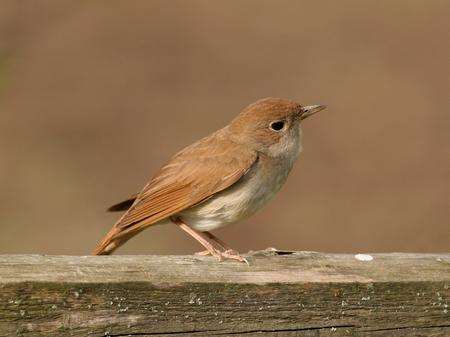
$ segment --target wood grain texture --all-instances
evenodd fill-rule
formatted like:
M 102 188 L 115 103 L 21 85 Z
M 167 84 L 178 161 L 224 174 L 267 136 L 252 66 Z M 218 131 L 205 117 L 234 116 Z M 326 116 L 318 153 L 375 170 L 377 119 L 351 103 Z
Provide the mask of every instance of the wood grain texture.
M 309 252 L 279 252 L 269 250 L 249 254 L 250 266 L 230 261 L 219 263 L 212 258 L 192 256 L 66 256 L 0 255 L 0 336 L 259 336 L 450 336 L 450 317 L 448 305 L 450 294 L 450 254 L 373 254 L 373 261 L 359 261 L 354 255 L 328 254 Z

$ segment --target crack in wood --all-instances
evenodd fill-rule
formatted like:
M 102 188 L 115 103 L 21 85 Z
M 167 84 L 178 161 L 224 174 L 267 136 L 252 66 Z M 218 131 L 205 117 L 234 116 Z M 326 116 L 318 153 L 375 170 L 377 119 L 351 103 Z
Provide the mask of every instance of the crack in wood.
M 173 335 L 200 333 L 209 333 L 209 336 L 238 335 L 257 333 L 261 333 L 268 334 L 284 332 L 299 332 L 304 331 L 327 330 L 354 328 L 361 332 L 377 332 L 397 330 L 420 329 L 446 328 L 450 328 L 450 325 L 441 325 L 419 326 L 404 326 L 374 329 L 367 329 L 354 325 L 343 325 L 323 326 L 299 328 L 273 329 L 263 329 L 247 330 L 223 332 L 216 333 L 218 330 L 194 330 L 186 331 L 164 332 L 139 332 L 120 334 L 107 334 L 106 337 L 115 337 L 138 336 L 150 336 Z
M 136 336 L 153 336 L 170 335 L 174 335 L 200 333 L 207 333 L 217 331 L 219 330 L 211 330 L 207 329 L 209 330 L 194 330 L 184 331 L 162 332 L 135 332 L 127 333 L 99 335 L 98 337 L 117 337 Z
M 262 333 L 270 333 L 289 332 L 312 331 L 319 330 L 349 328 L 353 328 L 356 326 L 354 325 L 335 325 L 331 326 L 323 326 L 313 327 L 295 328 L 273 329 L 264 329 L 250 330 L 238 331 L 219 333 L 213 335 L 219 336 L 217 335 L 235 335 L 239 334 Z
M 367 329 L 362 329 L 359 331 L 364 332 L 378 332 L 387 331 L 398 330 L 417 329 L 426 329 L 445 328 L 450 328 L 450 324 L 448 325 L 439 325 L 419 326 L 409 326 L 391 327 L 387 328 Z
M 309 331 L 330 329 L 352 328 L 357 327 L 354 325 L 336 325 L 332 326 L 321 326 L 313 327 L 295 328 L 273 329 L 264 329 L 246 330 L 234 331 L 222 332 L 216 333 L 222 330 L 194 330 L 186 331 L 164 332 L 138 332 L 119 334 L 107 334 L 106 337 L 115 337 L 138 336 L 148 336 L 171 335 L 181 334 L 204 333 L 210 333 L 209 336 L 237 335 L 243 334 L 260 333 L 268 333 L 291 332 Z M 98 336 L 102 337 L 102 335 Z

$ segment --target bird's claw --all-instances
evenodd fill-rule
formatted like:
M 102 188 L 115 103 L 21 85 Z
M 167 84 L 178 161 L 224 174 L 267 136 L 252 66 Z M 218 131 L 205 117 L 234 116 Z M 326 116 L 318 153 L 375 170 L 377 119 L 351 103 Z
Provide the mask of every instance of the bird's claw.
M 248 266 L 249 264 L 248 260 L 240 255 L 237 251 L 230 249 L 223 252 L 222 252 L 218 250 L 214 250 L 214 252 L 207 250 L 199 252 L 196 252 L 195 255 L 200 256 L 206 256 L 211 255 L 217 258 L 218 260 L 219 261 L 223 261 L 225 259 L 229 259 L 236 260 L 240 262 L 245 262 Z
M 237 251 L 232 250 L 228 250 L 226 251 L 221 253 L 221 254 L 224 258 L 238 260 L 236 261 L 247 263 L 245 264 L 250 265 L 247 259 L 239 254 Z

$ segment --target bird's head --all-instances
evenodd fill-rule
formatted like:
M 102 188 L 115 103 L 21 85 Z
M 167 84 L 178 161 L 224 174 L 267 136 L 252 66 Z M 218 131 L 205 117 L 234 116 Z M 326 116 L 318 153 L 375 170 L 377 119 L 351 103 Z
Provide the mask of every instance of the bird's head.
M 327 107 L 320 105 L 305 106 L 289 100 L 277 98 L 264 98 L 246 107 L 230 124 L 230 130 L 234 138 L 238 141 L 249 145 L 255 150 L 265 153 L 272 156 L 278 156 L 289 150 L 290 146 L 299 141 L 300 133 L 300 125 L 302 121 Z

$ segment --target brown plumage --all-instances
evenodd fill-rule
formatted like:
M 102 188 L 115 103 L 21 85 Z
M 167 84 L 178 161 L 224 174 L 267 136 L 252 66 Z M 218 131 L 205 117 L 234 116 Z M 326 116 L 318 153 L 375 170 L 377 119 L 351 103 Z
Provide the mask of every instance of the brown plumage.
M 138 195 L 133 204 L 114 226 L 94 251 L 94 255 L 104 255 L 110 253 L 140 231 L 187 208 L 198 204 L 230 186 L 242 177 L 255 161 L 257 157 L 256 152 L 244 148 L 224 135 L 229 131 L 222 129 L 184 149 L 173 157 L 153 178 Z M 119 204 L 112 206 L 112 210 L 116 210 L 130 204 L 132 197 Z
M 246 175 L 251 169 L 253 175 L 262 169 L 256 169 L 259 155 L 269 158 L 263 162 L 275 162 L 282 159 L 270 159 L 277 147 L 271 146 L 281 144 L 280 151 L 285 151 L 284 147 L 293 143 L 283 143 L 293 137 L 298 139 L 298 124 L 304 111 L 299 104 L 288 100 L 269 98 L 257 102 L 249 106 L 227 126 L 187 147 L 178 153 L 164 166 L 157 173 L 139 194 L 133 196 L 122 202 L 110 207 L 110 211 L 127 210 L 96 248 L 92 254 L 99 255 L 109 254 L 133 236 L 149 226 L 170 219 L 198 240 L 215 256 L 215 251 L 202 235 L 187 226 L 180 217 L 183 211 L 197 210 L 199 205 L 206 205 L 218 195 L 223 195 Z M 275 121 L 281 121 L 287 126 L 279 132 L 269 128 L 269 124 Z M 250 207 L 252 202 L 250 195 L 240 207 Z M 220 246 L 225 246 L 210 233 L 205 233 Z M 277 179 L 277 185 L 283 180 Z M 226 252 L 220 256 L 226 256 Z M 298 155 L 293 153 L 294 158 Z

